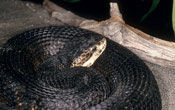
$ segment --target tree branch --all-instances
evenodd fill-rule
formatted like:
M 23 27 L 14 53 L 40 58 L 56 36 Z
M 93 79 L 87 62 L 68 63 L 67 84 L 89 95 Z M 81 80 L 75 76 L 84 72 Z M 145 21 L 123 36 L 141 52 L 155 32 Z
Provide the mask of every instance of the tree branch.
M 77 26 L 86 29 L 91 30 L 95 32 L 99 33 L 124 46 L 132 51 L 136 54 L 142 59 L 149 62 L 160 65 L 166 67 L 168 67 L 175 68 L 175 44 L 174 42 L 170 42 L 159 39 L 145 33 L 133 27 L 126 24 L 122 18 L 122 16 L 120 13 L 117 3 L 111 2 L 110 5 L 110 14 L 111 18 L 104 21 L 98 22 L 94 20 L 89 20 L 81 17 L 56 5 L 48 0 L 45 0 L 44 5 L 46 7 L 52 10 L 52 16 L 57 19 L 66 24 L 69 25 Z

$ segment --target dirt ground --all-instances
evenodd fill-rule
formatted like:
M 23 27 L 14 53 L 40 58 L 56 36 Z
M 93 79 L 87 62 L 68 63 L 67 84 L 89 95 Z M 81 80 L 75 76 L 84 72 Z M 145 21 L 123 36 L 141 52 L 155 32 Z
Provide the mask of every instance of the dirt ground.
M 51 17 L 49 11 L 40 5 L 29 2 L 23 2 L 19 0 L 1 0 L 0 5 L 0 47 L 10 38 L 14 36 L 14 35 L 22 32 L 26 30 L 38 27 L 40 27 L 52 25 L 64 25 L 64 24 L 57 20 Z M 154 74 L 158 83 L 158 85 L 160 89 L 162 99 L 162 103 L 163 109 L 161 110 L 175 110 L 175 69 L 172 69 L 163 67 L 146 62 L 145 63 L 147 64 Z

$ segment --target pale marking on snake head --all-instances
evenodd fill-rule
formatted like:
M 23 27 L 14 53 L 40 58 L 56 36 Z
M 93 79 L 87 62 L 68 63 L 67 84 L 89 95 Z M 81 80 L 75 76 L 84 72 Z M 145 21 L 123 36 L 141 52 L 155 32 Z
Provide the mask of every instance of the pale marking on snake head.
M 81 66 L 84 67 L 89 67 L 94 64 L 94 63 L 99 56 L 103 53 L 105 49 L 107 44 L 106 42 L 106 38 L 104 38 L 97 43 L 86 50 L 79 56 L 77 58 L 76 57 L 72 63 L 71 67 Z

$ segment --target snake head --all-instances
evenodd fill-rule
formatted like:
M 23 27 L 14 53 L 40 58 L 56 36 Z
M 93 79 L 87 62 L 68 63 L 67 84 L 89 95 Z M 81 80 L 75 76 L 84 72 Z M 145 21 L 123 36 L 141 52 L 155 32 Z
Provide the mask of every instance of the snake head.
M 71 67 L 81 66 L 86 67 L 90 67 L 103 52 L 105 49 L 107 44 L 106 42 L 106 38 L 102 38 L 100 41 L 95 44 L 91 46 L 87 49 L 79 56 L 74 59 L 72 63 Z

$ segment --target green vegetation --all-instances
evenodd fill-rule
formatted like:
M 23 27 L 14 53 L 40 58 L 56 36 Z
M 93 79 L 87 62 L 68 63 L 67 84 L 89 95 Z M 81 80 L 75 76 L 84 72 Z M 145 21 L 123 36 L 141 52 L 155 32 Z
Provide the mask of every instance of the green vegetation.
M 152 5 L 149 11 L 141 18 L 140 22 L 144 22 L 142 21 L 145 20 L 147 16 L 155 10 L 158 5 L 160 1 L 161 0 L 153 0 Z M 173 0 L 173 4 L 172 15 L 172 26 L 175 34 L 175 0 Z
M 173 0 L 173 5 L 172 18 L 172 24 L 174 32 L 175 34 L 175 0 Z
M 155 10 L 158 5 L 160 1 L 161 0 L 153 0 L 152 5 L 148 12 L 141 18 L 140 22 L 143 22 L 141 21 L 145 20 L 146 17 Z

